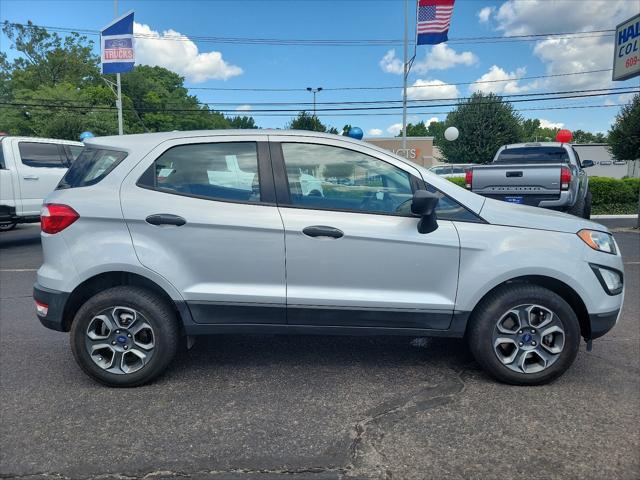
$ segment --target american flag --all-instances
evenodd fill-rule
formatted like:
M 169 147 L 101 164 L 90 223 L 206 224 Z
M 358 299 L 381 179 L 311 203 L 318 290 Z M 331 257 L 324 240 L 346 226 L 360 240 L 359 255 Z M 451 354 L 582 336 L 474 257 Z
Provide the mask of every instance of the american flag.
M 450 25 L 455 0 L 419 0 L 418 5 L 417 26 L 418 44 L 437 44 L 448 40 L 447 35 Z

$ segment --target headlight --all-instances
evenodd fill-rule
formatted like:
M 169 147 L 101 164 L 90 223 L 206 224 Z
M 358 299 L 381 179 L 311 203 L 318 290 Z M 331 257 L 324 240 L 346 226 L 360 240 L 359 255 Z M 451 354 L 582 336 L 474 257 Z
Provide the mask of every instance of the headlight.
M 609 295 L 617 295 L 622 291 L 623 285 L 623 277 L 622 273 L 614 269 L 594 264 L 589 264 L 604 289 Z
M 615 255 L 617 253 L 615 243 L 612 235 L 603 232 L 585 229 L 578 231 L 577 235 L 589 246 L 595 250 Z

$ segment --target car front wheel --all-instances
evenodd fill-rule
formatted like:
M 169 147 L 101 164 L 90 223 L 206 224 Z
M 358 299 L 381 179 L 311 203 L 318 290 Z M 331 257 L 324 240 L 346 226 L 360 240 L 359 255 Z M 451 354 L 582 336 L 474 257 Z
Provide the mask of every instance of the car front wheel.
M 117 286 L 103 291 L 93 296 L 78 310 L 71 327 L 71 346 L 75 359 L 84 372 L 99 382 L 112 387 L 129 387 L 141 385 L 151 381 L 164 371 L 176 353 L 179 342 L 179 332 L 174 312 L 168 303 L 151 291 L 137 287 L 125 286 Z
M 498 380 L 515 385 L 536 385 L 548 383 L 563 374 L 571 366 L 579 350 L 580 332 L 577 316 L 567 302 L 554 292 L 540 286 L 514 283 L 501 288 L 489 294 L 474 311 L 467 335 L 469 346 L 475 358 L 485 371 Z

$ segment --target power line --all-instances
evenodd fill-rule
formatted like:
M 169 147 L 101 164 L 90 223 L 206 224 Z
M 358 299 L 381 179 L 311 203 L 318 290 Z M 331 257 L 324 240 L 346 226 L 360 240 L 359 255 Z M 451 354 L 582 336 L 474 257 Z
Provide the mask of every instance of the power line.
M 294 38 L 290 39 L 282 38 L 229 37 L 192 35 L 182 34 L 178 35 L 162 36 L 151 34 L 135 33 L 133 37 L 144 40 L 179 41 L 195 41 L 203 43 L 242 45 L 298 46 L 334 46 L 338 47 L 359 46 L 395 46 L 404 44 L 402 39 L 310 39 Z M 449 38 L 448 43 L 504 43 L 524 41 L 538 41 L 542 38 L 569 39 L 575 39 L 607 36 L 615 31 L 612 29 L 572 32 L 564 32 L 502 36 L 455 37 Z M 51 31 L 63 33 L 77 33 L 85 35 L 100 36 L 99 30 L 73 28 L 8 22 L 9 25 L 30 28 L 43 28 Z
M 500 95 L 502 99 L 529 97 L 542 97 L 552 95 L 563 95 L 602 92 L 607 95 L 614 95 L 620 93 L 621 90 L 627 90 L 634 87 L 626 86 L 628 87 L 616 87 L 592 89 L 556 91 L 546 92 L 533 92 L 529 93 Z M 368 105 L 391 104 L 400 104 L 403 100 L 371 100 L 367 101 L 347 101 L 315 102 L 316 105 Z M 301 106 L 295 110 L 303 109 L 307 106 L 315 105 L 312 102 L 251 102 L 252 105 L 267 106 Z M 440 101 L 462 101 L 471 99 L 472 97 L 467 96 L 465 97 L 453 97 L 407 100 L 411 103 L 424 103 Z M 250 102 L 197 102 L 198 105 L 207 106 L 234 106 L 245 105 Z M 89 107 L 92 105 L 82 101 L 41 98 L 42 101 L 61 103 L 71 103 L 80 104 Z M 250 113 L 253 109 L 236 111 Z
M 569 72 L 557 74 L 514 77 L 505 79 L 460 82 L 450 83 L 444 83 L 424 85 L 415 85 L 408 88 L 436 88 L 446 86 L 458 86 L 478 84 L 502 83 L 523 80 L 564 77 L 568 76 L 608 72 L 613 71 L 610 69 L 600 69 L 576 72 Z M 306 88 L 256 88 L 224 87 L 184 87 L 190 90 L 229 91 L 275 92 L 287 92 L 306 91 Z M 384 86 L 374 87 L 324 87 L 323 90 L 328 91 L 372 90 L 391 90 L 402 89 L 402 86 Z
M 101 106 L 86 106 L 54 104 L 40 104 L 17 102 L 1 102 L 0 105 L 7 105 L 26 108 L 31 107 L 61 108 L 74 109 L 115 110 L 115 107 Z M 611 95 L 608 93 L 586 93 L 577 95 L 559 95 L 555 94 L 551 97 L 539 98 L 520 98 L 509 101 L 509 103 L 517 103 L 545 101 L 567 99 L 587 98 L 605 96 Z M 395 106 L 375 106 L 373 107 L 349 107 L 317 109 L 320 112 L 349 112 L 344 115 L 351 115 L 353 111 L 368 111 L 391 110 L 397 110 L 401 107 Z M 238 111 L 225 109 L 214 110 L 196 109 L 181 109 L 167 108 L 163 109 L 142 107 L 137 109 L 142 112 L 176 112 L 225 113 L 238 114 Z M 300 111 L 298 109 L 257 109 L 250 112 L 263 113 L 283 113 L 294 114 Z M 410 105 L 406 107 L 411 109 L 429 107 L 452 107 L 459 106 L 458 102 L 454 103 L 447 103 L 424 105 Z M 640 89 L 630 89 L 623 91 L 618 91 L 617 94 L 640 93 Z M 495 102 L 479 102 L 476 104 L 491 104 Z
M 539 111 L 562 110 L 597 108 L 607 108 L 620 107 L 628 104 L 619 103 L 618 104 L 600 105 L 567 105 L 551 107 L 522 108 L 516 110 L 520 112 L 525 111 Z M 338 114 L 324 114 L 323 117 L 366 116 L 397 116 L 399 113 L 386 112 L 366 113 L 358 112 L 360 113 Z M 449 113 L 448 111 L 414 111 L 411 115 L 445 115 Z M 275 117 L 279 116 L 284 117 L 290 117 L 293 115 L 282 113 L 267 114 L 261 113 L 252 116 L 262 117 Z M 61 105 L 39 105 L 41 107 L 47 107 L 63 109 L 75 108 L 73 106 Z M 205 113 L 206 111 L 192 109 L 194 110 L 180 110 L 181 113 Z M 10 103 L 0 102 L 0 108 L 12 108 L 13 104 Z M 116 111 L 116 107 L 94 107 L 100 110 Z M 172 110 L 157 110 L 149 110 L 149 111 L 164 112 L 172 112 Z M 133 109 L 125 107 L 124 110 L 131 110 Z M 37 107 L 38 105 L 31 105 Z

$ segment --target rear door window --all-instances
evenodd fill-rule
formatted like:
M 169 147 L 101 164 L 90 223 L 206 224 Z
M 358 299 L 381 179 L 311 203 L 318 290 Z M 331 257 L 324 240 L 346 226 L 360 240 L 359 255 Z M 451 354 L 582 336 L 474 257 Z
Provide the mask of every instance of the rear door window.
M 565 163 L 569 161 L 568 153 L 566 149 L 561 147 L 517 147 L 515 148 L 506 148 L 500 153 L 494 163 Z
M 57 187 L 58 189 L 73 188 L 87 186 L 96 184 L 108 175 L 126 156 L 126 152 L 105 149 L 85 147 L 73 163 Z
M 22 163 L 27 166 L 39 168 L 66 168 L 66 157 L 58 144 L 38 142 L 19 142 L 19 151 Z
M 151 188 L 171 193 L 223 201 L 257 203 L 261 201 L 257 146 L 256 142 L 222 142 L 214 143 L 181 145 L 171 148 L 162 154 L 140 178 L 138 185 L 147 188 Z

